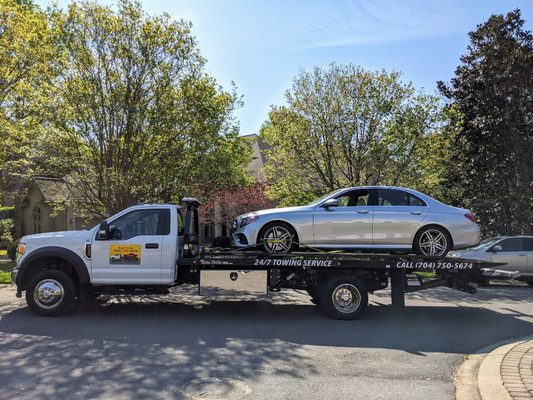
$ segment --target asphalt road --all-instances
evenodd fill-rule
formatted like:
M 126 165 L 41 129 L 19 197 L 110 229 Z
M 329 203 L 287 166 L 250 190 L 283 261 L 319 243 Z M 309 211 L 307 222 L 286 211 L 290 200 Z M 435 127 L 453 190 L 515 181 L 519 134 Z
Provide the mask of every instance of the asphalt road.
M 408 295 L 406 311 L 391 307 L 387 292 L 371 296 L 371 306 L 358 321 L 339 321 L 327 319 L 304 295 L 282 292 L 272 301 L 217 302 L 200 308 L 201 301 L 190 290 L 163 298 L 112 299 L 104 304 L 60 318 L 43 318 L 32 315 L 23 301 L 15 298 L 13 286 L 0 288 L 0 396 L 4 399 L 208 399 L 433 399 L 454 399 L 453 372 L 464 356 L 497 341 L 533 334 L 533 289 L 528 287 L 492 286 L 473 296 L 445 288 L 432 289 Z

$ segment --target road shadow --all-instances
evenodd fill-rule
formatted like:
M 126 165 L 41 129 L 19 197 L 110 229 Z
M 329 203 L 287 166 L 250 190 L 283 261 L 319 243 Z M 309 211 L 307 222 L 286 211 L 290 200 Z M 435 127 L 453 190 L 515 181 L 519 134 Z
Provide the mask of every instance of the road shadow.
M 180 398 L 182 385 L 192 380 L 210 377 L 235 377 L 248 381 L 258 381 L 265 373 L 305 380 L 309 376 L 317 373 L 314 361 L 306 350 L 308 345 L 360 349 L 382 348 L 411 353 L 423 357 L 428 353 L 469 353 L 509 336 L 509 331 L 519 336 L 533 333 L 533 325 L 522 319 L 524 315 L 510 310 L 505 314 L 476 306 L 410 306 L 403 311 L 391 306 L 371 305 L 365 314 L 357 321 L 331 320 L 301 296 L 299 304 L 289 303 L 279 296 L 276 302 L 224 301 L 197 308 L 198 304 L 183 304 L 151 298 L 126 298 L 59 318 L 44 318 L 33 315 L 26 307 L 8 311 L 0 321 L 0 342 L 2 349 L 0 360 L 0 384 L 5 390 L 5 398 L 87 398 L 108 397 L 111 392 L 114 398 Z M 358 367 L 351 362 L 345 367 L 355 374 Z

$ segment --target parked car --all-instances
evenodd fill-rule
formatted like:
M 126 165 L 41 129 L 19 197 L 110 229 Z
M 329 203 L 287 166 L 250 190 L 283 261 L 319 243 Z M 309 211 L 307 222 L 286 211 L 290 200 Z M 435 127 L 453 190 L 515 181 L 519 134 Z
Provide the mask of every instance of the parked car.
M 506 263 L 506 265 L 498 267 L 498 269 L 513 271 L 518 271 L 522 280 L 526 281 L 533 286 L 533 236 L 506 236 L 502 237 L 495 237 L 484 240 L 474 247 L 460 251 L 450 252 L 449 256 L 482 260 L 492 262 L 497 262 Z
M 460 249 L 472 246 L 478 243 L 480 239 L 479 229 L 474 215 L 468 210 L 446 205 L 422 193 L 407 188 L 375 186 L 367 186 L 341 189 L 319 198 L 305 206 L 262 210 L 239 216 L 233 223 L 232 234 L 234 245 L 238 247 L 259 246 L 269 253 L 287 253 L 299 247 L 306 247 L 338 249 L 367 249 L 377 251 L 412 251 L 420 255 L 445 256 L 450 249 Z

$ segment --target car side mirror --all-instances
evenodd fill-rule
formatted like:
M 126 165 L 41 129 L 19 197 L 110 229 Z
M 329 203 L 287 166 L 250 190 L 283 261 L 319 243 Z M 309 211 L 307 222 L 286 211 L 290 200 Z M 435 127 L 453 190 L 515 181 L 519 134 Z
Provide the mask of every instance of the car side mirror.
M 105 220 L 100 223 L 100 224 L 98 232 L 98 239 L 101 240 L 107 240 L 109 237 L 109 229 L 107 220 Z
M 327 209 L 328 209 L 332 207 L 338 207 L 339 205 L 339 203 L 337 199 L 327 199 L 321 206 Z
M 495 245 L 492 249 L 493 252 L 501 252 L 502 250 L 502 246 L 500 245 Z

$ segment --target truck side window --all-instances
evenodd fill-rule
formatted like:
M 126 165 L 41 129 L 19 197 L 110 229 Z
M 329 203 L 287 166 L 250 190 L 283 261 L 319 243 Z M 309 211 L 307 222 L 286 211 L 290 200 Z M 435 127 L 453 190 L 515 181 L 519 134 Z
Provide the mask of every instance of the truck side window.
M 145 209 L 143 210 L 134 210 L 118 218 L 110 223 L 110 227 L 112 227 L 120 233 L 114 237 L 126 240 L 137 236 L 146 235 L 168 235 L 170 232 L 170 213 L 168 209 Z

